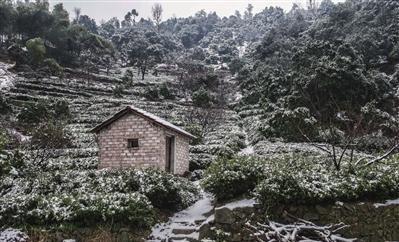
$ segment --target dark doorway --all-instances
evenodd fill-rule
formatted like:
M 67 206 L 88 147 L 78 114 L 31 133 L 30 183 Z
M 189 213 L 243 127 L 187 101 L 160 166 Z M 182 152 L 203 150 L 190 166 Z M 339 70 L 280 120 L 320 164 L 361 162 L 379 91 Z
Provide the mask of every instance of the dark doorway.
M 173 173 L 174 171 L 174 157 L 175 137 L 173 136 L 167 136 L 166 139 L 166 164 L 165 171 Z

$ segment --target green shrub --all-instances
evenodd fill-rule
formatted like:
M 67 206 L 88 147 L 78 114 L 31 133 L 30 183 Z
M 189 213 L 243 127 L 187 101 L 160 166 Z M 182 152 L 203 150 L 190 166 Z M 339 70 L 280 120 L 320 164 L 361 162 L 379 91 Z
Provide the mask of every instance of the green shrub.
M 63 74 L 63 68 L 59 65 L 55 59 L 52 58 L 48 58 L 43 61 L 44 66 L 48 68 L 49 72 L 53 75 L 58 76 L 62 76 Z
M 72 201 L 70 205 L 73 209 L 73 214 L 70 219 L 76 224 L 91 225 L 100 221 L 108 222 L 113 221 L 123 224 L 129 224 L 134 227 L 142 227 L 149 228 L 155 221 L 155 214 L 151 204 L 147 197 L 139 193 L 116 193 L 106 194 L 101 193 L 97 194 L 83 194 L 72 199 L 68 199 L 67 201 Z
M 34 149 L 62 149 L 71 146 L 72 142 L 71 137 L 69 133 L 65 131 L 65 125 L 60 122 L 48 122 L 39 124 L 36 128 L 32 130 L 31 135 L 30 143 Z
M 37 124 L 43 121 L 44 120 L 48 120 L 52 118 L 51 111 L 50 113 L 48 101 L 44 100 L 39 100 L 38 102 L 32 103 L 28 103 L 20 112 L 17 116 L 17 119 L 20 126 L 30 126 L 33 124 Z
M 63 99 L 57 99 L 57 100 L 52 102 L 51 106 L 49 108 L 52 110 L 53 114 L 53 118 L 55 118 L 58 120 L 69 120 L 72 116 L 69 106 L 69 104 L 67 100 Z
M 46 53 L 46 48 L 44 44 L 44 41 L 40 38 L 32 38 L 34 39 L 30 39 L 26 42 L 26 46 L 31 57 L 31 61 L 33 65 L 37 66 L 42 63 L 43 60 Z
M 149 169 L 142 173 L 137 173 L 140 183 L 140 187 L 139 191 L 147 196 L 151 202 L 154 206 L 161 209 L 176 210 L 181 209 L 190 205 L 198 198 L 198 189 L 190 183 L 187 179 L 178 177 L 166 172 L 156 169 Z
M 184 208 L 192 204 L 198 197 L 199 192 L 197 187 L 184 178 L 177 177 L 164 171 L 148 169 L 144 170 L 136 170 L 132 169 L 120 170 L 107 169 L 95 170 L 61 169 L 44 169 L 28 161 L 26 165 L 16 167 L 17 175 L 8 175 L 0 180 L 0 223 L 8 225 L 57 225 L 69 223 L 87 226 L 96 226 L 100 224 L 118 224 L 136 227 L 149 227 L 155 222 L 155 207 L 165 210 Z
M 124 87 L 121 85 L 116 86 L 113 90 L 113 93 L 114 97 L 120 98 L 124 96 L 123 95 Z
M 158 89 L 154 88 L 147 88 L 144 93 L 144 97 L 148 99 L 149 100 L 154 101 L 159 100 L 159 93 Z
M 0 97 L 0 115 L 3 115 L 8 114 L 12 112 L 12 108 L 8 101 L 5 97 L 1 96 Z
M 257 184 L 259 180 L 264 174 L 264 169 L 265 167 L 262 160 L 248 157 L 239 157 L 231 159 L 221 158 L 212 163 L 205 173 L 205 177 L 202 184 L 206 190 L 212 193 L 220 200 L 224 200 L 237 197 L 253 190 Z
M 321 164 L 315 160 L 301 160 L 289 165 L 286 165 L 277 169 L 271 169 L 267 177 L 265 177 L 255 189 L 255 193 L 262 204 L 268 207 L 284 204 L 302 204 L 307 205 L 311 204 L 330 203 L 338 201 L 378 200 L 399 196 L 399 173 L 393 166 L 379 165 L 367 168 L 359 168 L 357 172 L 353 173 L 348 170 L 338 171 L 327 169 L 325 165 Z
M 165 99 L 174 100 L 175 98 L 175 97 L 171 92 L 168 87 L 166 83 L 163 83 L 160 88 L 159 90 L 159 94 L 165 98 Z
M 203 184 L 206 190 L 215 194 L 217 199 L 224 200 L 250 194 L 255 195 L 260 202 L 266 207 L 271 207 L 281 204 L 308 204 L 331 203 L 338 201 L 378 200 L 399 196 L 399 172 L 396 168 L 399 156 L 394 157 L 385 164 L 376 164 L 372 166 L 353 170 L 346 160 L 340 172 L 327 165 L 324 157 L 311 157 L 297 156 L 295 157 L 285 157 L 273 159 L 260 159 L 244 157 L 239 157 L 232 159 L 219 159 L 206 170 Z
M 266 137 L 281 137 L 291 141 L 306 141 L 304 135 L 305 135 L 309 138 L 313 138 L 317 137 L 316 119 L 311 116 L 309 108 L 301 107 L 293 110 L 279 109 L 272 112 L 268 113 L 267 125 L 263 126 L 261 129 L 262 134 Z
M 133 83 L 133 79 L 134 75 L 132 70 L 131 69 L 127 69 L 124 74 L 122 78 L 122 81 L 123 79 L 125 85 L 127 86 L 131 86 Z
M 65 100 L 58 100 L 54 101 L 44 100 L 39 100 L 39 101 L 32 103 L 27 104 L 20 112 L 17 116 L 18 124 L 19 126 L 24 128 L 28 130 L 31 130 L 40 123 L 46 122 L 44 123 L 55 121 L 67 121 L 72 117 L 69 107 L 69 103 Z
M 193 103 L 195 106 L 204 107 L 208 107 L 211 105 L 212 101 L 212 99 L 208 92 L 205 90 L 206 89 L 202 87 L 196 91 L 192 94 L 192 99 Z
M 203 129 L 203 127 L 199 125 L 193 124 L 192 124 L 187 127 L 186 128 L 187 131 L 195 136 L 195 138 L 191 140 L 190 144 L 193 145 L 197 145 L 203 143 L 204 134 Z

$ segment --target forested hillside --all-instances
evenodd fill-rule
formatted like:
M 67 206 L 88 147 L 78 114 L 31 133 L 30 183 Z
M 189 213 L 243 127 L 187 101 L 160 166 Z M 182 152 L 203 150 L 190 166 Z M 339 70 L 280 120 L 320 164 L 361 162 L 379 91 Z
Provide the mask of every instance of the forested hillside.
M 226 78 L 214 72 L 221 69 L 229 70 L 234 76 L 243 98 L 236 107 L 239 111 L 248 108 L 262 120 L 256 128 L 261 137 L 282 137 L 288 140 L 304 141 L 304 136 L 313 140 L 324 140 L 323 131 L 332 125 L 340 131 L 366 134 L 377 133 L 391 137 L 398 133 L 397 115 L 398 65 L 398 6 L 396 1 L 349 1 L 335 5 L 330 1 L 323 1 L 318 5 L 305 9 L 296 5 L 288 12 L 272 7 L 254 15 L 250 4 L 244 14 L 237 11 L 233 16 L 220 18 L 216 13 L 201 11 L 189 18 L 173 18 L 162 21 L 162 5 L 157 19 L 140 19 L 136 10 L 128 10 L 124 20 L 113 18 L 99 25 L 88 16 L 82 14 L 78 8 L 72 15 L 66 12 L 61 4 L 57 4 L 50 10 L 47 1 L 13 4 L 9 1 L 1 1 L 1 45 L 3 55 L 17 62 L 16 68 L 42 70 L 61 75 L 62 66 L 82 69 L 87 72 L 104 72 L 109 75 L 109 71 L 124 67 L 124 79 L 138 75 L 144 80 L 147 74 L 164 70 L 174 74 L 181 82 L 188 99 L 194 99 L 198 106 L 219 107 L 228 104 L 222 87 Z M 120 85 L 116 88 L 121 91 L 125 88 Z
M 238 11 L 228 17 L 220 17 L 216 13 L 199 10 L 193 17 L 162 19 L 163 6 L 155 4 L 152 10 L 153 19 L 144 19 L 136 9 L 127 9 L 124 19 L 113 18 L 99 23 L 77 8 L 69 14 L 60 2 L 51 8 L 47 0 L 23 1 L 0 0 L 0 231 L 7 226 L 26 229 L 33 240 L 57 240 L 55 231 L 62 231 L 64 239 L 71 235 L 93 241 L 102 236 L 103 241 L 114 241 L 128 226 L 130 242 L 145 237 L 154 223 L 163 219 L 172 212 L 188 207 L 199 198 L 198 187 L 181 178 L 156 170 L 98 170 L 98 148 L 94 134 L 88 132 L 109 116 L 128 105 L 139 107 L 184 128 L 197 137 L 190 144 L 190 180 L 204 179 L 202 185 L 218 202 L 245 196 L 256 197 L 267 212 L 277 204 L 321 204 L 348 201 L 380 200 L 399 197 L 399 175 L 397 171 L 399 124 L 399 2 L 395 0 L 350 0 L 335 4 L 331 0 L 310 1 L 309 6 L 294 5 L 288 12 L 278 7 L 269 7 L 255 14 L 250 3 L 243 14 Z M 75 235 L 76 228 L 95 227 L 96 231 L 82 231 Z

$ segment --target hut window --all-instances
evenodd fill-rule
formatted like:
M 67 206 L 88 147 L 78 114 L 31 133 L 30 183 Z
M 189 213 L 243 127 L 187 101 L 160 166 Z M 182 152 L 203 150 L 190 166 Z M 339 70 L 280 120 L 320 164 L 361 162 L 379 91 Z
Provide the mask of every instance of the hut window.
M 138 148 L 139 146 L 139 140 L 137 139 L 128 139 L 128 148 Z

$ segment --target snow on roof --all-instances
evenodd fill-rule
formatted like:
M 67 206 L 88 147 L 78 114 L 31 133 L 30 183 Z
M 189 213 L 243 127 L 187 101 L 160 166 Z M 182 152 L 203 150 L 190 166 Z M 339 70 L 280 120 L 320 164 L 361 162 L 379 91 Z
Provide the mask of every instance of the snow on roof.
M 104 128 L 129 112 L 132 112 L 145 117 L 162 126 L 166 128 L 168 128 L 191 138 L 195 138 L 195 136 L 186 131 L 167 121 L 155 115 L 144 110 L 138 108 L 131 105 L 127 106 L 127 107 L 115 114 L 111 117 L 99 125 L 92 129 L 92 132 L 97 132 Z

